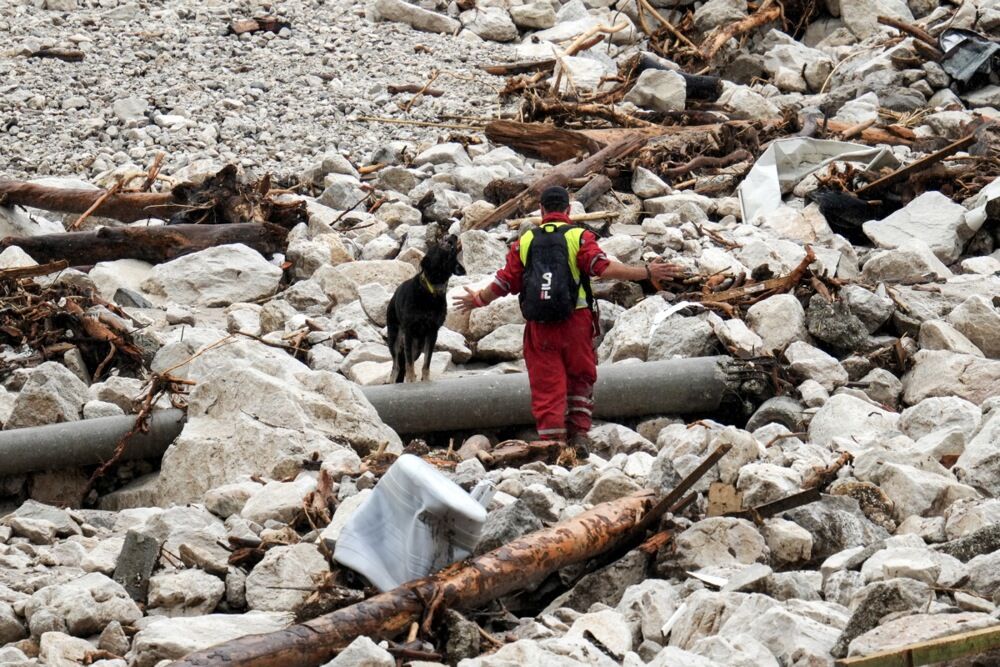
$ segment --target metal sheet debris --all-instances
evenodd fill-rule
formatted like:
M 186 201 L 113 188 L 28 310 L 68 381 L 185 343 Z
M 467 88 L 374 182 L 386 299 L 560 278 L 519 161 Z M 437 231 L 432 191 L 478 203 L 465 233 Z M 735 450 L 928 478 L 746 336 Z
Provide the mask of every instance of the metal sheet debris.
M 775 140 L 761 156 L 738 188 L 744 222 L 750 222 L 758 216 L 778 209 L 781 205 L 783 195 L 791 190 L 803 178 L 835 161 L 864 162 L 866 170 L 887 167 L 897 167 L 899 163 L 895 156 L 886 148 L 874 148 L 854 143 L 806 138 L 788 138 Z

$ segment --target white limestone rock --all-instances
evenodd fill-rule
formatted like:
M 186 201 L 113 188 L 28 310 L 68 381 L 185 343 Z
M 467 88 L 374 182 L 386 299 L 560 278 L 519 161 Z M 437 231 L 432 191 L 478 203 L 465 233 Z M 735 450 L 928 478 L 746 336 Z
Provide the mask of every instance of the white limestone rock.
M 271 611 L 297 611 L 312 593 L 323 574 L 329 572 L 329 565 L 315 544 L 300 543 L 295 545 L 275 547 L 267 551 L 263 560 L 255 566 L 246 579 L 246 598 L 250 610 Z
M 882 220 L 866 222 L 863 226 L 864 233 L 881 249 L 897 249 L 911 239 L 917 239 L 924 242 L 942 262 L 949 264 L 957 260 L 961 254 L 964 243 L 973 235 L 965 222 L 966 209 L 939 192 L 930 190 L 918 196 L 903 208 Z
M 214 614 L 196 617 L 165 618 L 146 625 L 134 637 L 132 648 L 132 664 L 136 667 L 154 667 L 162 661 L 179 659 L 190 653 L 227 641 L 251 634 L 261 634 L 278 631 L 291 624 L 293 620 L 292 614 L 251 611 L 245 614 Z
M 229 244 L 206 249 L 155 266 L 147 280 L 142 283 L 143 289 L 166 297 L 176 302 L 190 305 L 223 306 L 238 302 L 252 301 L 275 294 L 282 274 L 281 269 L 263 258 L 258 252 L 242 244 Z

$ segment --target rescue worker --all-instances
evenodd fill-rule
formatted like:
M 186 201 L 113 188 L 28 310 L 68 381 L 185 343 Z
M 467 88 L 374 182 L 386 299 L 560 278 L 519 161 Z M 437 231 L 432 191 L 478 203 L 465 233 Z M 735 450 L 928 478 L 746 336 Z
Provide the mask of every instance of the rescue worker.
M 585 456 L 589 443 L 588 432 L 592 425 L 593 389 L 596 378 L 596 358 L 594 338 L 599 332 L 599 321 L 589 286 L 589 277 L 638 281 L 646 279 L 662 281 L 683 275 L 679 266 L 658 262 L 640 266 L 630 266 L 607 258 L 599 246 L 595 233 L 573 224 L 569 216 L 569 193 L 565 188 L 556 186 L 545 189 L 540 197 L 542 220 L 540 225 L 526 232 L 511 247 L 504 267 L 498 271 L 492 284 L 477 292 L 466 287 L 467 294 L 454 298 L 454 306 L 463 312 L 484 306 L 506 294 L 520 294 L 522 312 L 527 322 L 524 334 L 524 354 L 531 392 L 532 411 L 540 439 L 567 442 Z

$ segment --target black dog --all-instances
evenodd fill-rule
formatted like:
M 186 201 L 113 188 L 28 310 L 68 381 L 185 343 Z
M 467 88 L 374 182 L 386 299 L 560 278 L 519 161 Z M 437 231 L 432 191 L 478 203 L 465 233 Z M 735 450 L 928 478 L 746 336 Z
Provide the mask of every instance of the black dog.
M 424 357 L 422 380 L 426 382 L 429 378 L 431 358 L 440 328 L 446 319 L 447 309 L 446 295 L 447 285 L 451 275 L 465 275 L 465 270 L 458 260 L 458 239 L 452 234 L 439 244 L 434 244 L 422 260 L 420 274 L 400 284 L 389 302 L 387 316 L 388 342 L 393 360 L 390 381 L 395 383 L 416 381 L 414 365 L 422 350 Z

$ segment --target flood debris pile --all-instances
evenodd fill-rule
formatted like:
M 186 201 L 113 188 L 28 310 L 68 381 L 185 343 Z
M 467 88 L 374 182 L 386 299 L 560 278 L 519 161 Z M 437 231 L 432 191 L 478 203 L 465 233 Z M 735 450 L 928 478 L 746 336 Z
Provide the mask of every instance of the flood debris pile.
M 1000 520 L 1000 229 L 995 9 L 987 3 L 729 1 L 408 2 L 404 0 L 221 7 L 184 0 L 148 10 L 130 2 L 49 1 L 0 9 L 0 27 L 16 37 L 15 58 L 1 59 L 9 150 L 0 155 L 0 432 L 127 414 L 140 430 L 152 411 L 183 406 L 187 417 L 162 459 L 32 471 L 0 480 L 0 663 L 152 667 L 193 654 L 184 664 L 364 664 L 748 666 L 815 666 L 998 625 Z M 489 284 L 511 241 L 537 220 L 537 195 L 553 183 L 573 191 L 572 216 L 595 230 L 606 253 L 634 265 L 660 258 L 682 265 L 685 276 L 664 285 L 593 283 L 601 314 L 600 363 L 620 365 L 724 355 L 739 361 L 726 410 L 704 415 L 652 414 L 596 424 L 586 458 L 535 440 L 522 426 L 402 435 L 386 424 L 362 389 L 385 383 L 392 364 L 384 333 L 388 300 L 442 233 L 457 234 L 467 275 L 450 280 L 448 298 Z M 471 561 L 385 592 L 334 558 L 352 522 L 403 453 L 419 457 L 483 504 L 486 514 Z M 523 319 L 514 296 L 466 314 L 450 311 L 430 363 L 433 381 L 523 372 Z

